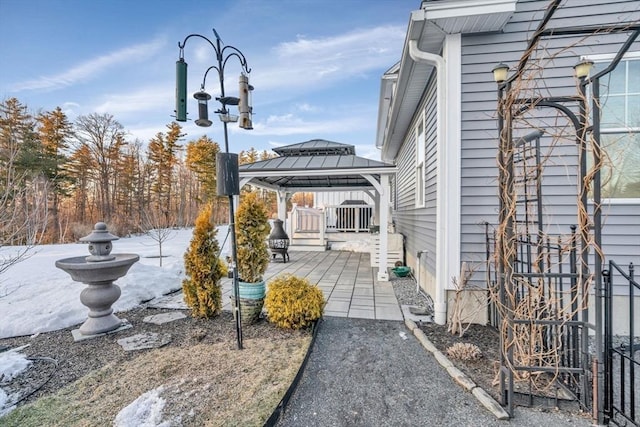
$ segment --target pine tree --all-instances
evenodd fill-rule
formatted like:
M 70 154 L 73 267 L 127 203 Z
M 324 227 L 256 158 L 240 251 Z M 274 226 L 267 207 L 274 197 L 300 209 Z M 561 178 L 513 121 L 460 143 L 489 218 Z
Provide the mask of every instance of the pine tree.
M 260 153 L 253 147 L 249 147 L 251 148 L 247 151 L 243 150 L 239 153 L 239 164 L 242 165 L 256 162 L 261 159 L 260 158 Z
M 207 204 L 197 218 L 190 246 L 184 256 L 186 277 L 182 284 L 185 301 L 190 308 L 194 317 L 210 318 L 219 314 L 222 306 L 222 292 L 220 280 L 224 273 L 224 266 L 219 257 L 219 245 L 216 238 L 217 230 L 211 222 L 211 205 Z
M 47 186 L 42 183 L 42 151 L 35 130 L 35 122 L 33 118 L 27 111 L 27 107 L 19 102 L 15 97 L 0 103 L 0 244 L 30 245 L 38 242 L 46 225 L 46 205 L 45 201 Z
M 64 153 L 69 146 L 69 141 L 73 134 L 72 126 L 67 117 L 59 106 L 53 111 L 40 114 L 37 118 L 40 125 L 38 133 L 44 156 L 43 159 L 43 172 L 51 187 L 51 217 L 52 217 L 50 234 L 52 235 L 53 241 L 57 242 L 62 240 L 62 234 L 60 225 L 59 210 L 60 198 L 68 196 L 68 192 L 70 180 L 65 172 L 64 165 L 68 160 Z
M 151 188 L 155 196 L 156 208 L 165 213 L 167 225 L 172 225 L 168 223 L 169 212 L 173 210 L 172 195 L 172 191 L 174 184 L 174 169 L 178 161 L 178 152 L 182 147 L 177 143 L 184 135 L 181 127 L 177 122 L 173 122 L 167 125 L 168 130 L 166 133 L 158 132 L 155 137 L 150 140 L 148 147 L 148 155 L 149 163 L 154 175 L 154 182 Z
M 96 164 L 87 145 L 83 144 L 75 150 L 70 157 L 69 161 L 65 166 L 66 173 L 72 181 L 72 191 L 74 203 L 74 220 L 80 223 L 84 223 L 89 219 L 94 218 L 87 218 L 87 214 L 88 206 L 93 202 L 89 198 L 91 184 L 93 175 L 92 171 L 96 171 Z
M 185 161 L 187 166 L 196 176 L 201 186 L 203 193 L 202 200 L 207 201 L 215 200 L 216 194 L 216 154 L 221 151 L 219 145 L 205 135 L 197 140 L 188 142 L 186 149 L 186 157 Z

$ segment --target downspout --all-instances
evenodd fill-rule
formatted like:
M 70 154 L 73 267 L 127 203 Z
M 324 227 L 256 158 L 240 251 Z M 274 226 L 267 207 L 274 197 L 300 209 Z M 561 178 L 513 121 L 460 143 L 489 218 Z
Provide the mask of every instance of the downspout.
M 444 172 L 439 165 L 446 164 L 443 157 L 446 155 L 445 142 L 446 108 L 446 81 L 445 62 L 442 56 L 419 50 L 417 40 L 409 40 L 409 55 L 416 62 L 424 62 L 434 66 L 436 70 L 437 115 L 436 120 L 437 130 L 438 179 L 437 184 L 436 207 L 437 211 L 436 226 L 436 292 L 434 304 L 434 322 L 442 326 L 446 323 L 447 307 L 445 292 L 445 284 L 446 278 L 444 265 L 446 261 L 447 245 L 445 232 L 443 228 L 444 202 L 442 196 L 445 190 Z

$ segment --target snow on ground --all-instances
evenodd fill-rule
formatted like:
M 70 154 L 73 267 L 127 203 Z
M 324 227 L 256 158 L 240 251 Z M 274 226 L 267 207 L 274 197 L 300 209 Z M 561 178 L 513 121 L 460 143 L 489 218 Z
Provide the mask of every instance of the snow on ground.
M 79 297 L 86 285 L 72 280 L 68 274 L 55 267 L 55 261 L 65 258 L 90 255 L 86 244 L 66 244 L 38 246 L 30 252 L 30 257 L 11 267 L 0 276 L 0 339 L 62 329 L 83 323 L 87 316 L 88 308 L 81 304 Z M 127 275 L 115 282 L 122 290 L 121 296 L 113 306 L 115 312 L 124 311 L 134 308 L 142 302 L 180 289 L 184 274 L 183 257 L 192 236 L 192 229 L 173 230 L 172 234 L 163 244 L 162 268 L 160 264 L 158 243 L 146 235 L 122 238 L 113 242 L 113 253 L 132 253 L 140 255 L 140 260 L 132 266 Z M 370 244 L 367 239 L 333 244 L 331 249 L 368 253 Z M 217 239 L 222 249 L 222 258 L 231 253 L 227 225 L 218 227 Z M 11 252 L 21 248 L 9 247 L 0 247 L 0 260 Z
M 163 411 L 165 404 L 165 400 L 160 396 L 165 387 L 161 386 L 143 394 L 119 412 L 114 421 L 114 427 L 167 427 L 172 424 L 168 421 L 163 421 Z
M 87 244 L 38 245 L 31 253 L 30 257 L 11 267 L 0 276 L 0 338 L 27 335 L 66 328 L 82 323 L 87 317 L 88 308 L 81 304 L 79 297 L 86 285 L 72 280 L 68 274 L 55 267 L 55 261 L 64 258 L 89 255 Z M 163 252 L 162 267 L 159 266 L 158 245 L 151 237 L 145 235 L 119 239 L 113 242 L 113 253 L 134 253 L 140 255 L 140 260 L 132 266 L 127 275 L 115 282 L 122 290 L 121 298 L 113 305 L 116 312 L 128 310 L 145 301 L 181 288 L 181 282 L 184 277 L 183 256 L 192 237 L 192 229 L 176 230 L 163 244 Z M 228 226 L 219 226 L 217 238 L 221 246 L 227 234 Z M 16 248 L 11 247 L 1 247 L 0 258 Z M 229 253 L 230 241 L 228 238 L 221 256 Z
M 72 280 L 68 274 L 55 267 L 55 261 L 65 258 L 90 255 L 86 244 L 40 245 L 32 250 L 28 258 L 11 267 L 0 276 L 0 338 L 29 335 L 67 328 L 82 323 L 87 317 L 88 308 L 81 304 L 79 297 L 86 285 Z M 132 266 L 127 275 L 114 282 L 121 288 L 122 294 L 113 307 L 115 312 L 129 310 L 143 302 L 179 289 L 184 276 L 183 257 L 192 236 L 192 229 L 175 230 L 163 244 L 162 268 L 159 264 L 159 244 L 147 235 L 122 238 L 113 243 L 113 253 L 132 253 L 140 255 L 140 260 Z M 115 421 L 118 426 L 137 425 L 163 425 L 162 412 L 164 405 L 161 388 L 145 393 L 123 410 Z M 6 382 L 28 367 L 31 362 L 17 349 L 0 352 L 0 379 Z M 359 252 L 366 252 L 370 249 L 368 240 L 334 243 L 331 249 Z M 222 248 L 221 257 L 231 254 L 227 226 L 218 226 L 217 240 Z M 13 398 L 0 388 L 0 415 L 8 413 Z M 8 257 L 12 251 L 23 249 L 14 247 L 0 247 L 0 259 Z M 142 424 L 146 421 L 152 420 L 150 424 Z M 132 425 L 129 420 L 137 420 Z
M 0 353 L 0 381 L 7 382 L 29 367 L 32 362 L 19 352 L 23 348 L 21 347 Z M 1 387 L 0 389 L 0 417 L 11 411 L 14 407 L 14 399 L 6 393 Z
M 370 252 L 371 242 L 369 239 L 363 239 L 361 240 L 356 240 L 341 242 L 335 242 L 331 243 L 331 250 L 335 250 L 355 252 L 359 253 L 362 252 Z
M 87 244 L 42 245 L 33 249 L 28 258 L 11 267 L 0 276 L 0 338 L 29 335 L 66 328 L 82 323 L 87 317 L 88 308 L 81 304 L 79 297 L 86 285 L 72 280 L 68 274 L 55 267 L 55 261 L 65 258 L 89 255 Z M 119 239 L 113 243 L 113 253 L 136 253 L 141 259 L 133 265 L 126 276 L 114 282 L 121 288 L 122 294 L 113 307 L 115 312 L 128 310 L 147 300 L 180 289 L 184 274 L 183 256 L 189 245 L 193 229 L 174 230 L 169 238 L 162 245 L 162 267 L 159 266 L 159 245 L 150 237 L 145 235 Z M 165 401 L 159 397 L 160 390 L 153 390 L 139 398 L 128 407 L 126 416 L 136 414 L 137 420 L 155 420 L 161 413 Z M 17 375 L 31 363 L 18 349 L 0 352 L 0 382 L 7 382 Z M 219 226 L 217 237 L 223 258 L 230 253 L 230 238 L 226 239 L 228 231 L 228 226 Z M 0 417 L 13 409 L 12 398 L 0 387 Z M 1 247 L 0 260 L 9 256 L 12 251 L 23 249 L 14 247 Z M 163 425 L 158 423 L 146 424 L 136 422 L 132 424 L 122 423 L 117 425 Z

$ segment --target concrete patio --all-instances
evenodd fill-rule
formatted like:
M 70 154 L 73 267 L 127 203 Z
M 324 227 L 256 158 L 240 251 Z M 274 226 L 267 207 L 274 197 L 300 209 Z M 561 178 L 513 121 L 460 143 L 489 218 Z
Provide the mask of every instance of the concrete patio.
M 282 257 L 272 260 L 265 275 L 266 281 L 280 274 L 289 273 L 306 278 L 313 284 L 317 284 L 323 292 L 327 303 L 325 309 L 324 316 L 385 320 L 403 320 L 403 315 L 390 282 L 379 282 L 376 277 L 375 270 L 370 266 L 370 253 L 360 253 L 341 251 L 326 251 L 322 252 L 290 252 L 290 262 L 282 263 Z M 231 310 L 230 301 L 232 281 L 226 278 L 222 280 L 223 288 L 223 310 Z

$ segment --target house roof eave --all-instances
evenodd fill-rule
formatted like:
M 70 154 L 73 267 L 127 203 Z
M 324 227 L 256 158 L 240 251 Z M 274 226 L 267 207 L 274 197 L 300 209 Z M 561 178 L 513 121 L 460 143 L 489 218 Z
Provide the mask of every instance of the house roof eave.
M 434 67 L 423 62 L 415 62 L 409 55 L 409 41 L 416 40 L 421 51 L 437 54 L 441 53 L 446 34 L 494 32 L 502 30 L 515 11 L 517 0 L 446 0 L 435 2 L 423 2 L 421 9 L 412 11 L 408 27 L 394 90 L 389 103 L 384 104 L 381 98 L 376 139 L 376 146 L 381 149 L 381 159 L 390 162 L 394 161 L 407 133 Z

